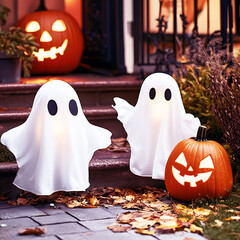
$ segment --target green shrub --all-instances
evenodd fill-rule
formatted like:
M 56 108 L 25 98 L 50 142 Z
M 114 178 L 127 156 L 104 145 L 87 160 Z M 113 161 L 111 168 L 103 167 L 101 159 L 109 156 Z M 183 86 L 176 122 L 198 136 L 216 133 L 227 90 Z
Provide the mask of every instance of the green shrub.
M 185 105 L 186 112 L 191 113 L 196 117 L 200 119 L 202 125 L 208 126 L 207 137 L 210 140 L 214 140 L 220 142 L 222 141 L 222 130 L 218 120 L 214 112 L 214 103 L 212 93 L 210 89 L 210 84 L 209 79 L 208 72 L 207 68 L 195 66 L 191 66 L 190 63 L 177 71 L 174 76 L 177 81 L 179 85 L 183 101 L 184 107 Z
M 180 87 L 184 103 L 187 110 L 188 111 L 199 117 L 203 124 L 207 125 L 210 129 L 213 139 L 218 139 L 223 134 L 223 143 L 229 145 L 230 147 L 233 171 L 235 175 L 235 179 L 239 179 L 240 145 L 240 56 L 234 57 L 228 50 L 228 46 L 222 44 L 222 38 L 204 39 L 196 38 L 192 45 L 192 47 L 187 56 L 187 58 L 193 67 L 187 65 L 175 74 Z

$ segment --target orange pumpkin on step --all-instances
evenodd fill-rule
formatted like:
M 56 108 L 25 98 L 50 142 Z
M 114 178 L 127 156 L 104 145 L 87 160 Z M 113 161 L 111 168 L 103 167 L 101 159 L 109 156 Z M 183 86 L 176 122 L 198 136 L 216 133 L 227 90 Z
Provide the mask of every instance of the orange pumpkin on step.
M 223 147 L 218 143 L 214 141 L 210 141 L 206 140 L 206 127 L 200 125 L 196 139 L 187 139 L 178 143 L 170 155 L 165 170 L 165 183 L 167 190 L 171 196 L 179 200 L 186 201 L 190 201 L 197 198 L 204 198 L 208 197 L 211 198 L 226 197 L 232 188 L 233 178 L 230 161 L 227 153 Z
M 58 74 L 70 72 L 76 68 L 79 64 L 82 56 L 84 45 L 83 35 L 77 23 L 72 16 L 62 11 L 45 10 L 43 11 L 37 11 L 26 16 L 17 22 L 15 26 L 25 29 L 25 31 L 33 34 L 36 38 L 36 40 L 39 44 L 39 48 L 38 52 L 34 52 L 35 60 L 33 64 L 31 73 L 36 74 Z

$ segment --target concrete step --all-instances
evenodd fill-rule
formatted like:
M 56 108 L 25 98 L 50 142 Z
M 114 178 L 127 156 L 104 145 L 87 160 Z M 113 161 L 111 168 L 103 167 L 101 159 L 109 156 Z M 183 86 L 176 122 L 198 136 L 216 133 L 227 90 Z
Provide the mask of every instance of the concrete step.
M 89 165 L 89 174 L 90 188 L 97 187 L 110 186 L 114 187 L 137 186 L 163 186 L 164 182 L 160 180 L 154 180 L 150 178 L 146 177 L 140 177 L 133 174 L 129 169 L 130 151 L 126 152 L 122 151 L 116 152 L 105 149 L 103 150 L 99 150 L 95 152 Z M 20 191 L 12 183 L 15 177 L 18 170 L 17 163 L 0 163 L 0 193 L 6 192 L 10 191 L 13 195 Z
M 77 75 L 69 75 L 37 77 L 26 79 L 22 79 L 20 84 L 0 84 L 0 136 L 6 131 L 23 123 L 29 115 L 35 95 L 41 85 L 50 80 L 59 79 L 68 82 L 76 91 L 78 95 L 85 115 L 90 122 L 95 125 L 106 128 L 112 132 L 113 138 L 126 137 L 126 133 L 123 128 L 121 123 L 117 119 L 117 112 L 111 107 L 114 97 L 120 97 L 126 100 L 133 105 L 136 104 L 142 81 L 136 80 L 136 76 L 129 75 L 109 77 L 89 74 L 81 74 Z M 160 181 L 139 177 L 131 173 L 129 169 L 129 164 L 130 152 L 112 152 L 107 149 L 96 151 L 90 163 L 89 167 L 90 181 L 91 187 L 110 186 L 141 186 L 145 185 L 158 186 L 164 183 Z M 4 192 L 16 189 L 12 184 L 19 166 L 15 163 L 0 163 L 0 192 Z
M 90 74 L 79 74 L 75 75 L 64 75 L 51 77 L 47 76 L 41 77 L 26 78 L 21 80 L 21 83 L 15 84 L 0 84 L 0 108 L 31 108 L 36 93 L 41 86 L 45 83 L 50 80 L 58 79 L 63 80 L 67 82 L 74 88 L 78 95 L 81 103 L 82 107 L 101 106 L 111 106 L 113 103 L 113 98 L 117 96 L 126 99 L 130 103 L 134 105 L 136 104 L 137 99 L 142 82 L 143 81 L 136 80 L 136 76 L 132 75 L 117 76 L 111 77 L 102 76 Z
M 96 106 L 98 107 L 93 106 L 95 107 L 84 107 L 83 110 L 84 113 L 89 122 L 97 126 L 103 127 L 103 128 L 107 129 L 112 132 L 112 134 L 113 138 L 126 137 L 126 133 L 123 127 L 121 122 L 117 119 L 117 114 L 115 110 L 110 106 Z M 31 110 L 30 108 L 0 108 L 0 136 L 5 132 L 10 129 L 20 125 L 25 122 L 29 115 Z
M 84 112 L 87 118 L 91 123 L 109 130 L 113 133 L 113 138 L 125 137 L 126 135 L 121 123 L 116 119 L 117 115 L 115 111 L 110 105 L 114 104 L 113 98 L 117 96 L 125 99 L 131 104 L 135 105 L 137 100 L 142 81 L 136 80 L 136 76 L 132 75 L 117 76 L 111 77 L 102 76 L 90 74 L 78 74 L 74 75 L 46 76 L 27 78 L 23 78 L 19 84 L 0 84 L 0 136 L 6 131 L 23 123 L 27 118 L 31 109 L 35 95 L 40 87 L 49 80 L 60 79 L 66 81 L 74 88 L 78 95 Z

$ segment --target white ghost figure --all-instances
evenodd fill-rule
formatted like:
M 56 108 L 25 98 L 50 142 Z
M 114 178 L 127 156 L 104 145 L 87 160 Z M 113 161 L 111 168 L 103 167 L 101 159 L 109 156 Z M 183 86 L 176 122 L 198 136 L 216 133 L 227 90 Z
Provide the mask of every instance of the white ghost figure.
M 83 113 L 79 99 L 74 89 L 68 83 L 59 80 L 55 80 L 47 83 L 42 86 L 37 93 L 34 100 L 31 112 L 25 123 L 4 133 L 1 138 L 1 142 L 8 147 L 9 150 L 13 152 L 17 160 L 19 169 L 16 177 L 13 183 L 21 189 L 29 191 L 38 195 L 49 195 L 57 191 L 83 191 L 89 187 L 89 181 L 88 166 L 93 154 L 97 149 L 107 147 L 111 142 L 111 133 L 107 130 L 93 125 L 89 123 Z
M 124 100 L 119 98 L 114 98 L 115 106 L 113 106 L 116 110 L 118 114 L 118 118 L 123 124 L 128 136 L 127 137 L 131 147 L 130 170 L 135 174 L 140 176 L 151 177 L 154 179 L 164 179 L 165 171 L 165 166 L 169 156 L 176 144 L 182 140 L 195 136 L 196 133 L 200 124 L 199 119 L 190 114 L 186 114 L 182 101 L 179 88 L 175 80 L 170 75 L 162 73 L 154 73 L 146 78 L 142 85 L 136 106 L 134 107 Z

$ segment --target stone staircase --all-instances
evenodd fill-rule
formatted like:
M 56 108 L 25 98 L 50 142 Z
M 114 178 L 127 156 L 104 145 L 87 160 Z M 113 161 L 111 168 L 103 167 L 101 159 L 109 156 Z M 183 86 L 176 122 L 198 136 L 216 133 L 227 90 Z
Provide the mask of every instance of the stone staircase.
M 35 77 L 28 79 L 22 79 L 20 84 L 0 84 L 0 136 L 6 131 L 23 123 L 27 118 L 30 112 L 34 97 L 41 85 L 50 80 L 58 79 L 66 81 L 74 88 L 78 95 L 85 115 L 92 124 L 111 130 L 113 138 L 117 138 L 126 137 L 126 133 L 121 123 L 117 119 L 117 113 L 112 107 L 114 97 L 120 97 L 125 99 L 134 106 L 137 100 L 142 81 L 136 80 L 136 76 L 129 75 L 109 77 L 89 74 L 79 74 L 77 75 L 70 75 Z M 89 166 L 90 172 L 90 179 L 91 187 L 102 186 L 109 185 L 107 186 L 154 185 L 159 184 L 159 181 L 153 180 L 149 178 L 143 178 L 133 175 L 129 170 L 129 162 L 130 152 L 110 152 L 106 150 L 100 150 L 95 152 Z M 16 163 L 0 164 L 0 179 L 1 181 L 0 192 L 6 191 L 7 189 L 12 188 L 12 182 L 18 169 Z
M 9 129 L 19 125 L 25 121 L 29 115 L 35 94 L 42 84 L 48 81 L 48 80 L 59 79 L 66 81 L 74 88 L 78 95 L 85 115 L 91 123 L 108 129 L 113 133 L 114 138 L 127 136 L 121 124 L 116 118 L 117 116 L 116 111 L 111 106 L 113 103 L 113 98 L 117 96 L 124 98 L 135 106 L 142 81 L 136 80 L 136 76 L 127 76 L 109 77 L 86 74 L 81 75 L 72 75 L 49 77 L 37 77 L 29 79 L 22 79 L 21 84 L 0 84 L 0 135 Z

